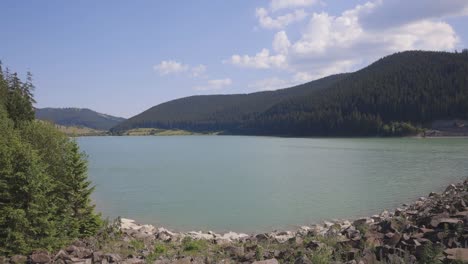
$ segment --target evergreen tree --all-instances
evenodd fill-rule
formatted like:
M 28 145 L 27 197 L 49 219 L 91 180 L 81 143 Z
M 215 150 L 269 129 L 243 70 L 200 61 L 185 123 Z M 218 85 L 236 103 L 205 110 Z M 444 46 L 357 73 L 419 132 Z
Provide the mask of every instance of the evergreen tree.
M 101 219 L 98 215 L 94 213 L 94 205 L 92 205 L 90 195 L 94 190 L 87 176 L 87 165 L 85 155 L 81 153 L 76 142 L 71 142 L 66 162 L 67 172 L 67 180 L 64 193 L 66 201 L 69 205 L 72 222 L 70 230 L 73 237 L 79 237 L 88 236 L 94 234 L 101 225 Z

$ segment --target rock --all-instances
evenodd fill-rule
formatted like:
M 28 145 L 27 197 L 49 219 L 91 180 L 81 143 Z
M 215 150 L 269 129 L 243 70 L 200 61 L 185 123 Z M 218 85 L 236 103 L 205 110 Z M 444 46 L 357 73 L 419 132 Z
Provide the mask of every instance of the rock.
M 142 259 L 134 258 L 130 258 L 125 260 L 121 263 L 124 264 L 143 264 L 146 262 Z
M 232 241 L 238 241 L 243 240 L 249 237 L 249 235 L 242 233 L 229 232 L 220 236 L 218 235 L 217 234 L 216 239 L 222 239 Z
M 156 234 L 156 238 L 161 240 L 164 241 L 168 241 L 172 239 L 176 234 L 164 228 L 158 228 Z
M 453 260 L 460 260 L 464 262 L 468 262 L 468 248 L 450 248 L 452 249 L 448 249 L 444 250 L 444 252 L 447 256 L 448 259 Z
M 299 235 L 304 236 L 308 235 L 308 234 L 311 229 L 311 227 L 305 226 L 301 226 L 297 231 L 296 233 Z
M 303 255 L 299 257 L 299 259 L 298 257 L 294 263 L 295 264 L 313 264 L 310 260 L 306 255 Z
M 6 257 L 2 256 L 0 256 L 0 264 L 8 264 L 10 261 L 10 259 Z
M 194 239 L 199 240 L 210 240 L 215 238 L 214 235 L 201 232 L 202 231 L 195 232 L 197 231 L 190 231 L 192 232 L 188 232 L 187 235 L 188 236 Z
M 459 224 L 463 225 L 463 221 L 459 219 L 453 218 L 443 218 L 438 220 L 438 226 L 441 225 L 447 224 L 450 228 L 455 229 L 458 224 Z M 431 224 L 432 226 L 432 222 L 431 220 Z M 436 225 L 435 227 L 437 227 Z
M 30 257 L 32 263 L 42 264 L 51 262 L 51 259 L 47 252 L 34 252 Z
M 224 250 L 229 256 L 239 258 L 243 256 L 244 256 L 244 249 L 243 247 L 233 246 L 229 246 L 225 248 L 224 249 Z
M 98 263 L 102 261 L 104 257 L 104 254 L 100 251 L 96 251 L 92 253 L 92 259 L 93 263 Z
M 10 262 L 16 264 L 22 264 L 27 262 L 27 257 L 22 255 L 15 255 L 10 258 Z
M 293 232 L 287 231 L 286 232 L 274 233 L 270 235 L 271 237 L 280 243 L 283 243 L 294 237 L 296 235 Z
M 109 254 L 104 254 L 103 257 L 105 259 L 110 263 L 117 263 L 122 261 L 122 259 L 120 255 L 116 254 L 107 253 Z
M 251 264 L 279 264 L 279 262 L 274 258 L 272 259 L 264 260 L 260 261 L 256 261 Z
M 454 184 L 450 184 L 445 190 L 444 192 L 446 193 L 457 190 L 457 188 Z
M 268 241 L 269 240 L 269 236 L 266 234 L 258 234 L 254 237 L 260 242 Z
M 54 260 L 55 261 L 60 259 L 61 260 L 71 260 L 71 257 L 63 250 L 61 250 L 55 255 Z

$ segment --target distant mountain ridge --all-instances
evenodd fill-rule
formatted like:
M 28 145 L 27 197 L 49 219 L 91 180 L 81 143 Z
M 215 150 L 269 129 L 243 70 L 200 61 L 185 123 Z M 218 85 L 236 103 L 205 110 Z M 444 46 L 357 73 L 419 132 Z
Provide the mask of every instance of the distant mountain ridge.
M 273 91 L 248 94 L 226 95 L 191 96 L 167 102 L 151 108 L 115 126 L 111 131 L 116 134 L 135 128 L 179 129 L 197 132 L 209 132 L 220 131 L 226 134 L 303 136 L 351 136 L 400 135 L 414 133 L 418 130 L 413 126 L 421 126 L 434 120 L 441 119 L 468 119 L 468 50 L 459 53 L 422 51 L 406 51 L 387 56 L 356 72 L 331 76 L 290 88 Z
M 35 111 L 36 118 L 42 120 L 50 121 L 58 125 L 67 126 L 81 127 L 85 127 L 97 130 L 104 130 L 106 131 L 127 119 L 100 113 L 86 108 L 36 108 Z

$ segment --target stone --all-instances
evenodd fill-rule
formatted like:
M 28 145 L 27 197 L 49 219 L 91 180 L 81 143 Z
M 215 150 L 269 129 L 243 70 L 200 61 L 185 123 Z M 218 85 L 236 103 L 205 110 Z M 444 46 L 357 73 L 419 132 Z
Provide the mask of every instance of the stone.
M 294 264 L 313 264 L 310 260 L 306 255 L 303 255 L 301 256 L 295 260 Z
M 266 234 L 258 234 L 254 237 L 260 242 L 267 241 L 269 240 L 269 236 Z
M 224 250 L 229 256 L 238 258 L 243 256 L 245 254 L 244 252 L 244 248 L 242 247 L 233 246 L 229 246 L 225 248 L 224 249 Z
M 27 257 L 22 255 L 15 255 L 10 258 L 10 262 L 16 264 L 22 264 L 27 262 Z
M 10 259 L 6 257 L 2 256 L 0 256 L 0 264 L 8 264 L 10 261 Z
M 103 257 L 110 263 L 117 263 L 122 261 L 122 259 L 120 255 L 116 254 L 115 254 L 107 253 L 109 254 L 104 254 Z
M 124 264 L 143 264 L 146 262 L 142 259 L 136 258 L 130 258 L 125 260 L 121 263 Z
M 63 250 L 61 250 L 55 255 L 54 260 L 55 261 L 60 259 L 61 260 L 71 260 L 71 257 Z
M 98 263 L 102 261 L 103 257 L 103 253 L 100 251 L 96 251 L 92 253 L 92 257 L 93 263 Z
M 444 250 L 444 252 L 447 256 L 448 259 L 453 260 L 460 260 L 464 262 L 467 262 L 468 260 L 468 248 L 450 248 L 452 249 L 448 249 Z
M 274 257 L 273 259 L 264 260 L 260 261 L 256 261 L 251 264 L 279 264 L 278 259 L 277 261 Z
M 51 259 L 47 252 L 34 252 L 30 257 L 31 262 L 34 263 L 39 264 L 43 264 L 51 262 Z

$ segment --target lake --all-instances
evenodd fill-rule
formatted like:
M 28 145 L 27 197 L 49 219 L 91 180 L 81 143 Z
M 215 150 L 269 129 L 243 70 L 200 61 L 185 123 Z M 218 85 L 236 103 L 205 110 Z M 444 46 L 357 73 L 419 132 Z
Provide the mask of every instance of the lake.
M 350 218 L 380 213 L 384 209 L 393 209 L 434 191 L 442 191 L 447 184 L 461 180 L 468 176 L 468 138 L 435 138 L 429 139 L 407 138 L 357 138 L 347 139 L 325 138 L 293 138 L 230 136 L 149 136 L 145 137 L 88 137 L 78 138 L 78 143 L 89 157 L 89 176 L 96 188 L 93 198 L 99 211 L 111 218 L 119 216 L 135 219 L 140 222 L 182 231 L 199 230 L 250 232 L 270 231 L 274 229 L 289 229 L 329 219 Z

